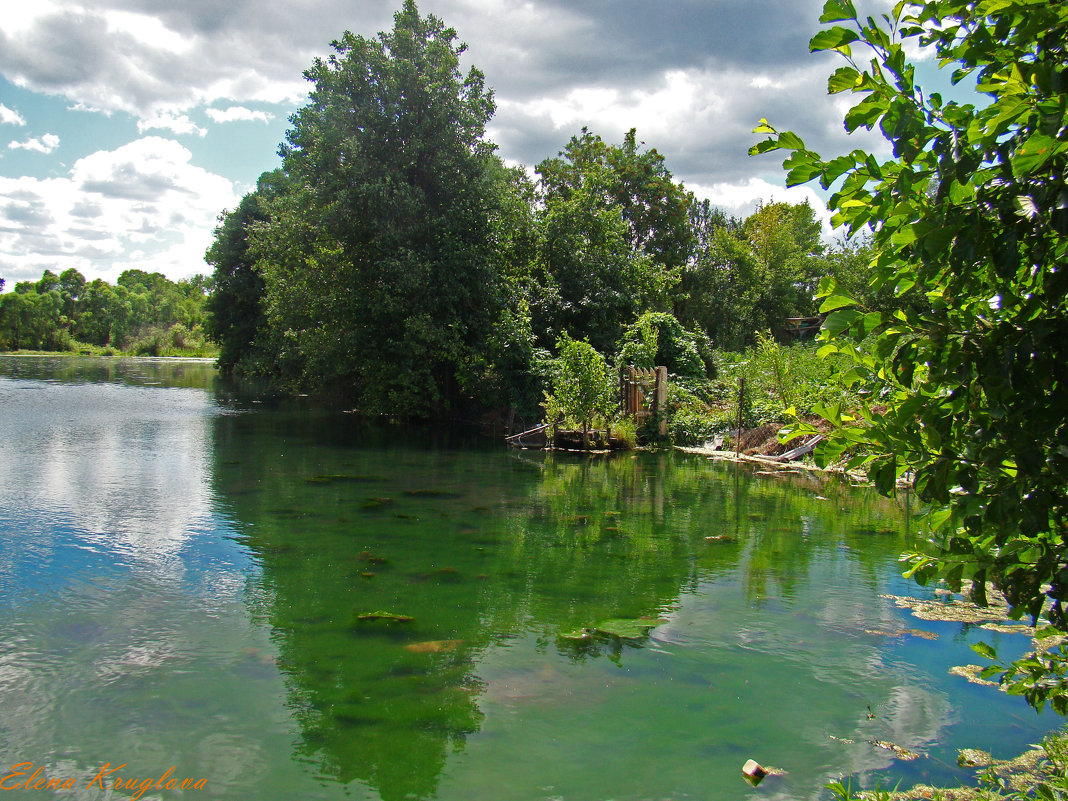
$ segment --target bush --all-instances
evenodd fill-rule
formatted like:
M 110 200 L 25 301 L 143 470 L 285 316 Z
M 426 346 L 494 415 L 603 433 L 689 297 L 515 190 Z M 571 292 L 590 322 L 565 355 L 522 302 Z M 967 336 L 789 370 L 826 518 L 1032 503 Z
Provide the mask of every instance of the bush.
M 618 357 L 619 363 L 644 368 L 664 366 L 672 373 L 693 377 L 707 377 L 711 372 L 711 352 L 707 337 L 702 333 L 687 330 L 672 314 L 656 312 L 646 312 L 624 332 Z

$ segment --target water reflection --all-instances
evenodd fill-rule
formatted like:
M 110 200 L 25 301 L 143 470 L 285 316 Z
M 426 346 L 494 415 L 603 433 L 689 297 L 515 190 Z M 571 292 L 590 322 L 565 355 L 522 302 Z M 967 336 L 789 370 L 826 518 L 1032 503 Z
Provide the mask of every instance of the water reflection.
M 212 529 L 210 468 L 211 420 L 219 411 L 202 389 L 172 388 L 161 391 L 146 368 L 123 370 L 121 364 L 96 360 L 124 378 L 121 382 L 98 383 L 89 379 L 58 385 L 56 381 L 70 376 L 73 366 L 41 370 L 42 379 L 19 381 L 0 374 L 0 401 L 5 411 L 0 418 L 0 481 L 9 505 L 20 509 L 16 540 L 7 544 L 1 580 L 13 594 L 19 590 L 20 578 L 44 578 L 51 557 L 81 559 L 72 549 L 83 549 L 105 560 L 152 562 L 156 569 L 171 573 L 182 569 L 177 555 L 192 538 Z M 4 363 L 15 376 L 28 368 L 23 358 Z M 168 384 L 182 384 L 187 375 L 180 371 Z
M 232 518 L 243 521 L 244 542 L 258 557 L 291 701 L 302 727 L 299 753 L 324 776 L 374 789 L 382 798 L 533 798 L 549 774 L 556 790 L 636 798 L 658 785 L 696 793 L 713 777 L 734 788 L 739 760 L 720 753 L 726 731 L 738 748 L 759 747 L 772 763 L 808 762 L 798 778 L 784 780 L 790 795 L 817 794 L 826 772 L 888 768 L 893 758 L 864 741 L 893 738 L 920 749 L 941 741 L 952 716 L 942 687 L 920 688 L 916 672 L 886 659 L 888 639 L 864 633 L 882 626 L 895 634 L 903 629 L 900 612 L 881 599 L 903 543 L 899 509 L 872 495 L 802 477 L 769 483 L 725 472 L 699 460 L 642 454 L 602 461 L 492 452 L 408 442 L 394 431 L 388 459 L 363 443 L 364 430 L 340 415 L 313 421 L 282 415 L 266 431 L 252 418 L 217 418 L 215 476 Z M 485 763 L 483 753 L 509 764 L 507 782 L 479 797 L 471 789 L 501 770 Z M 411 615 L 411 623 L 359 622 L 361 611 Z M 620 637 L 610 632 L 638 618 L 664 622 Z M 656 749 L 656 780 L 642 786 L 642 758 Z M 589 763 L 619 762 L 593 779 L 582 772 Z M 846 751 L 830 735 L 859 741 L 863 747 Z M 630 744 L 618 734 L 635 728 L 641 732 Z M 463 763 L 465 782 L 447 779 Z M 881 710 L 875 724 L 866 717 L 872 704 Z

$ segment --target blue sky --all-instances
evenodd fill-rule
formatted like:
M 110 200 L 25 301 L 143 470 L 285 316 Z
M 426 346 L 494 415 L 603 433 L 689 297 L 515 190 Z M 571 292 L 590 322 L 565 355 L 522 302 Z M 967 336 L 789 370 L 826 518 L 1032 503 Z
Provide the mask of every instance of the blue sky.
M 279 166 L 277 151 L 292 114 L 307 96 L 302 73 L 346 29 L 368 36 L 389 28 L 400 0 L 302 0 L 268 4 L 258 0 L 94 0 L 38 0 L 8 7 L 0 18 L 0 274 L 9 283 L 39 277 L 44 269 L 78 268 L 86 277 L 113 280 L 126 268 L 158 270 L 174 280 L 209 270 L 202 260 L 219 212 L 234 206 L 262 172 Z M 419 10 L 439 16 L 469 45 L 466 58 L 484 72 L 499 106 L 488 133 L 506 160 L 531 167 L 560 150 L 584 125 L 611 142 L 635 126 L 640 140 L 664 153 L 669 168 L 690 189 L 735 214 L 749 213 L 757 199 L 820 200 L 810 188 L 784 190 L 779 158 L 745 156 L 760 117 L 796 131 L 818 152 L 831 155 L 859 146 L 879 146 L 875 136 L 852 142 L 842 131 L 843 96 L 826 96 L 826 77 L 836 64 L 831 56 L 808 54 L 807 41 L 818 28 L 821 0 L 501 0 L 423 0 Z

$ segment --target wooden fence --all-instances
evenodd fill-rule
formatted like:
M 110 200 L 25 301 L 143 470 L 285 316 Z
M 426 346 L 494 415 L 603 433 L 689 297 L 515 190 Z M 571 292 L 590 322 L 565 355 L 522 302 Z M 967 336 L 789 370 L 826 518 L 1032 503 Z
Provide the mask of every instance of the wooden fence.
M 662 366 L 655 368 L 637 368 L 629 366 L 622 371 L 620 378 L 620 389 L 624 414 L 635 418 L 639 425 L 650 416 L 659 416 L 658 432 L 660 436 L 666 436 L 667 431 L 666 417 L 657 413 L 663 408 L 666 401 L 667 385 L 667 368 Z

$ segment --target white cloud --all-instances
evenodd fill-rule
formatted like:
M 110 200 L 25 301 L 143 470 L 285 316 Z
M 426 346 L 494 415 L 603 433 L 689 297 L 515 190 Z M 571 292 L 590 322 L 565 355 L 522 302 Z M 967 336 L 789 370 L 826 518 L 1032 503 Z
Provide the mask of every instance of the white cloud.
M 31 151 L 39 152 L 43 154 L 49 154 L 59 147 L 60 141 L 59 137 L 53 134 L 48 133 L 39 138 L 31 138 L 23 142 L 12 141 L 8 144 L 9 149 L 21 149 Z
M 147 130 L 158 129 L 169 130 L 176 134 L 192 134 L 203 137 L 206 133 L 205 129 L 195 124 L 187 115 L 162 110 L 157 112 L 150 117 L 139 120 L 137 125 L 139 133 L 143 133 Z
M 106 22 L 108 33 L 113 36 L 123 36 L 131 38 L 140 45 L 147 48 L 158 49 L 180 54 L 187 53 L 194 49 L 196 38 L 181 34 L 167 27 L 160 18 L 153 15 L 113 10 L 106 10 L 101 13 Z
M 223 208 L 233 208 L 239 200 L 230 181 L 191 164 L 191 153 L 176 141 L 150 135 L 110 151 L 99 151 L 77 161 L 66 178 L 0 178 L 0 270 L 12 281 L 39 277 L 43 269 L 74 266 L 89 277 L 102 277 L 113 282 L 123 270 L 134 267 L 164 273 L 173 280 L 204 271 L 203 253 L 210 243 L 217 215 Z
M 9 108 L 0 102 L 0 124 L 12 124 L 18 126 L 26 126 L 26 120 L 15 110 Z
M 258 121 L 266 123 L 273 119 L 273 115 L 263 111 L 253 110 L 240 106 L 231 106 L 224 110 L 222 109 L 210 108 L 206 109 L 207 116 L 217 123 L 222 123 L 238 121 Z

